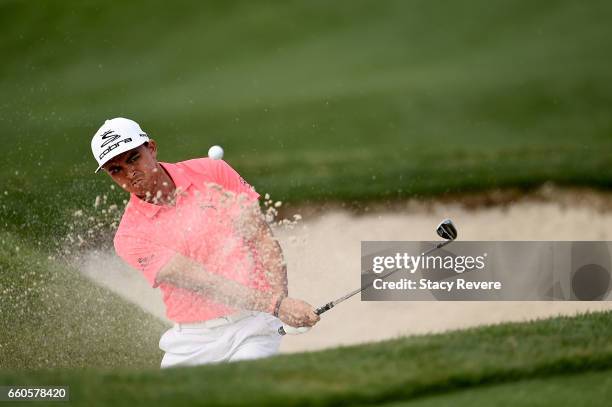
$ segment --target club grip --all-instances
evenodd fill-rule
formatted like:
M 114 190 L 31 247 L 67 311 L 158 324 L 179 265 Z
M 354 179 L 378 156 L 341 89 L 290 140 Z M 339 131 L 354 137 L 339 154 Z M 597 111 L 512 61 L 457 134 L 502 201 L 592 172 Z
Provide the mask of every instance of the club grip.
M 325 312 L 329 310 L 334 307 L 334 303 L 332 302 L 330 302 L 318 308 L 314 311 L 315 314 L 320 315 Z

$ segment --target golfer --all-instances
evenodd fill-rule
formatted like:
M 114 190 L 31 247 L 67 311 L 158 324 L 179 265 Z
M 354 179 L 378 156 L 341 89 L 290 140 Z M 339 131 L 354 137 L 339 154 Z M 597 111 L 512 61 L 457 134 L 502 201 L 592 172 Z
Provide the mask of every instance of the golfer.
M 141 272 L 152 287 L 162 290 L 167 316 L 175 325 L 161 336 L 159 347 L 165 352 L 160 367 L 195 365 L 265 357 L 277 353 L 282 336 L 276 330 L 284 323 L 291 326 L 313 326 L 319 319 L 310 304 L 288 296 L 286 271 L 281 250 L 259 208 L 257 193 L 223 160 L 200 158 L 174 163 L 157 162 L 157 145 L 134 121 L 123 118 L 114 118 L 105 122 L 95 134 L 91 142 L 92 151 L 99 165 L 96 172 L 103 169 L 130 197 L 114 239 L 115 250 L 124 261 Z

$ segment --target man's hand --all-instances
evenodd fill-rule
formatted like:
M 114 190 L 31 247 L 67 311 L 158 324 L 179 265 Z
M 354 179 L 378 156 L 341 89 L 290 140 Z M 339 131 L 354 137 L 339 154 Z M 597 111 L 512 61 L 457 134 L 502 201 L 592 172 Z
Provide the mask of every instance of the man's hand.
M 304 301 L 289 297 L 285 297 L 282 301 L 279 309 L 278 316 L 281 321 L 293 327 L 305 327 L 303 326 L 311 327 L 317 323 L 320 319 L 320 316 L 315 314 L 312 306 Z

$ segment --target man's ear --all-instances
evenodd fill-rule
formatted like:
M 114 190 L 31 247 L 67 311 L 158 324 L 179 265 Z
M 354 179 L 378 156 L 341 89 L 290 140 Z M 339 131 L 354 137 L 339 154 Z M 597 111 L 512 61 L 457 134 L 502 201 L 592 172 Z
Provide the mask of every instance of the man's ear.
M 155 140 L 151 139 L 147 142 L 147 143 L 146 147 L 148 148 L 151 154 L 154 158 L 156 158 L 157 150 L 157 144 Z

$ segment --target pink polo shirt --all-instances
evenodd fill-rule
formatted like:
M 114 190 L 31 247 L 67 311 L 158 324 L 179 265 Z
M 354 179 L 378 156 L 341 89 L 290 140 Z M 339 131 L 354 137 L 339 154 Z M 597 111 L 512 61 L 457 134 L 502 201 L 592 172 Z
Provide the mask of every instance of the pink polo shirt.
M 114 239 L 114 244 L 117 254 L 130 265 L 140 271 L 154 288 L 157 273 L 177 252 L 199 262 L 207 272 L 218 274 L 264 292 L 270 288 L 264 275 L 262 264 L 253 247 L 243 240 L 232 222 L 240 210 L 238 195 L 249 203 L 258 199 L 259 194 L 241 178 L 239 174 L 222 160 L 202 158 L 175 163 L 160 163 L 173 180 L 179 193 L 175 206 L 165 206 L 148 203 L 131 194 Z M 167 317 L 172 321 L 185 323 L 208 320 L 233 313 L 237 310 L 190 291 L 163 282 L 159 287 L 163 294 Z

